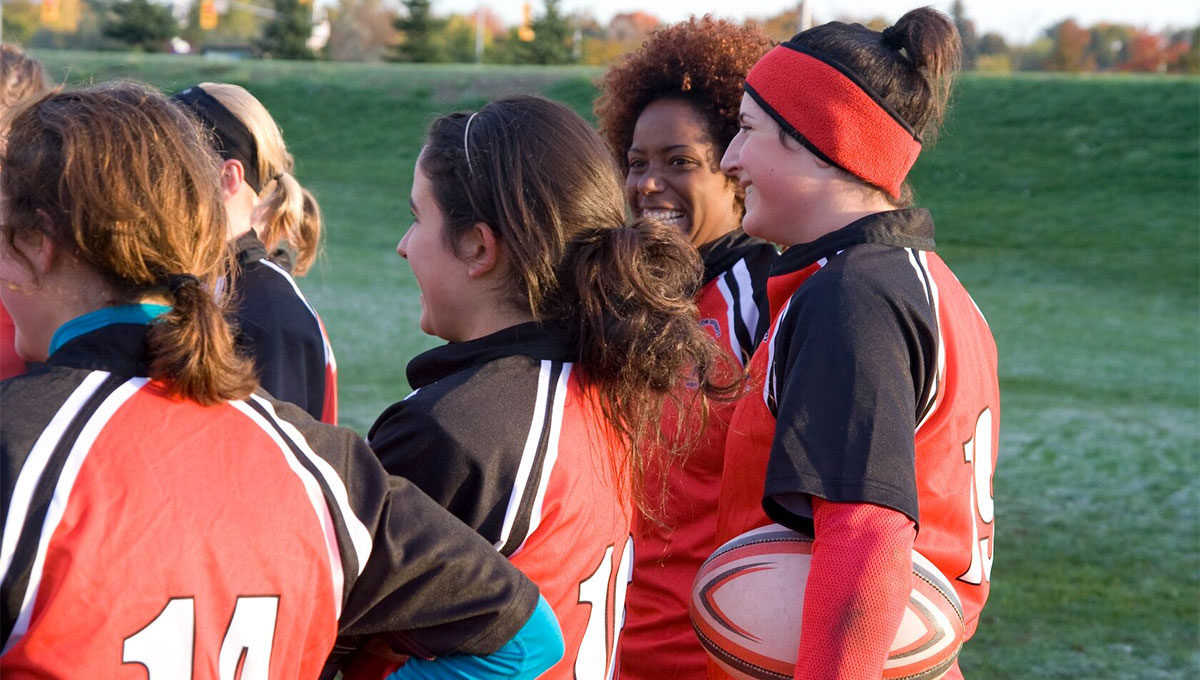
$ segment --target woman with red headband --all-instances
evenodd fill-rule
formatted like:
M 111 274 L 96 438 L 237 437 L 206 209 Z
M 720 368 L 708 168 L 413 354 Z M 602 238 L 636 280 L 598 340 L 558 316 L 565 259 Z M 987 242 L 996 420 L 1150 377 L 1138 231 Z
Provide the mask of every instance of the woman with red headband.
M 726 539 L 774 521 L 814 536 L 795 678 L 879 678 L 907 602 L 911 586 L 911 550 L 924 554 L 952 581 L 962 603 L 969 638 L 988 594 L 993 538 L 992 476 L 998 443 L 999 405 L 996 347 L 986 322 L 966 291 L 934 251 L 934 225 L 928 211 L 912 208 L 905 178 L 923 145 L 937 134 L 960 51 L 960 40 L 948 17 L 929 9 L 916 9 L 882 32 L 835 22 L 806 30 L 769 52 L 748 73 L 740 115 L 742 128 L 723 157 L 722 168 L 746 191 L 745 231 L 787 246 L 768 283 L 771 326 L 751 365 L 752 389 L 738 405 L 730 427 L 718 523 L 719 537 Z M 962 677 L 956 664 L 946 677 Z

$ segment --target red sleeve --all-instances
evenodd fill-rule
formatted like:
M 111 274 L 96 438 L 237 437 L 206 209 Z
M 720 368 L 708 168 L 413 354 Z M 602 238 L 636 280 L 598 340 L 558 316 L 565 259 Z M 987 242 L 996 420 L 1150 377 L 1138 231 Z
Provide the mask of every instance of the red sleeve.
M 836 503 L 812 496 L 815 541 L 805 593 L 799 654 L 794 676 L 797 680 L 879 678 L 911 592 L 911 553 L 916 531 L 913 521 L 898 511 L 866 503 Z

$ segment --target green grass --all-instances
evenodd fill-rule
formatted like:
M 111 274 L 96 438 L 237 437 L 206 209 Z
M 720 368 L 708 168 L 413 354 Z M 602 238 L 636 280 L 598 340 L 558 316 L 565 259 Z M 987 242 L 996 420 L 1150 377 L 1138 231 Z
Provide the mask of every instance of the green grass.
M 934 210 L 941 251 L 987 315 L 1000 347 L 1003 409 L 1000 464 L 994 481 L 998 530 L 992 598 L 961 663 L 968 678 L 1200 678 L 1200 114 L 1200 80 L 1164 77 L 967 77 L 960 81 L 955 107 L 939 143 L 924 154 L 911 175 L 920 204 Z M 172 90 L 203 80 L 224 80 L 246 85 L 273 111 L 298 159 L 300 180 L 316 192 L 327 217 L 327 255 L 301 285 L 325 318 L 339 356 L 344 423 L 363 432 L 383 408 L 408 392 L 403 369 L 411 355 L 436 343 L 416 329 L 417 300 L 411 273 L 393 250 L 408 223 L 407 194 L 422 132 L 433 115 L 514 90 L 542 92 L 588 113 L 598 72 L 582 69 L 443 67 L 206 61 L 189 58 L 42 52 L 35 55 L 74 82 L 129 76 Z

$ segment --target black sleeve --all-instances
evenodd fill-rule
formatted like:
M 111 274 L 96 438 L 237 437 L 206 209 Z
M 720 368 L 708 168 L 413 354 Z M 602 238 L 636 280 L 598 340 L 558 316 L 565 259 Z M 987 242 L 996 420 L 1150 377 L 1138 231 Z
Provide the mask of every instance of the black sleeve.
M 528 369 L 529 359 L 510 357 L 450 375 L 422 389 L 388 408 L 373 425 L 367 439 L 387 471 L 407 479 L 494 545 L 501 540 L 505 516 L 516 483 L 533 416 L 538 386 L 536 370 Z
M 930 319 L 920 313 L 924 293 L 918 288 L 896 290 L 895 280 L 886 283 L 836 270 L 818 272 L 795 294 L 774 339 L 773 379 L 777 401 L 777 420 L 764 489 L 764 510 L 775 520 L 794 529 L 811 532 L 811 509 L 806 513 L 795 502 L 795 494 L 814 496 L 837 502 L 866 502 L 893 508 L 918 521 L 915 460 L 916 401 L 936 334 L 931 334 Z
M 339 625 L 339 640 L 322 676 L 329 677 L 339 668 L 341 657 L 367 635 L 384 634 L 395 649 L 414 656 L 427 657 L 457 654 L 485 655 L 494 652 L 517 633 L 533 611 L 538 599 L 538 588 L 504 558 L 490 544 L 407 481 L 386 474 L 370 447 L 353 432 L 313 421 L 289 404 L 274 402 L 277 412 L 301 431 L 310 448 L 330 466 L 345 489 L 345 499 L 339 499 L 333 483 L 324 488 L 330 506 L 334 511 L 346 585 Z M 364 531 L 370 536 L 369 552 L 362 539 Z
M 504 473 L 506 460 L 513 457 L 503 455 L 489 456 L 477 450 L 494 440 L 484 432 L 476 441 L 465 441 L 447 429 L 450 425 L 437 417 L 420 401 L 404 401 L 393 405 L 383 413 L 370 430 L 369 442 L 383 466 L 390 473 L 405 478 L 467 525 L 491 541 L 498 541 L 513 475 Z

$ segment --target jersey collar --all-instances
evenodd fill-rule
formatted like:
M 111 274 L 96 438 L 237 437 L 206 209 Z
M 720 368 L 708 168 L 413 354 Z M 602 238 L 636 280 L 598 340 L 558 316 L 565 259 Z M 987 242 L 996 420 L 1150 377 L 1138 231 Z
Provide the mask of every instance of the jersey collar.
M 578 351 L 573 349 L 568 339 L 571 327 L 564 321 L 550 321 L 545 323 L 529 322 L 506 328 L 484 337 L 464 342 L 449 343 L 425 352 L 412 359 L 406 369 L 407 379 L 413 389 L 421 388 L 462 370 L 509 356 L 523 356 L 538 360 L 546 360 L 570 362 L 578 359 Z
M 808 243 L 797 244 L 786 249 L 771 269 L 770 275 L 775 276 L 798 271 L 823 258 L 827 258 L 851 246 L 869 243 L 931 251 L 935 248 L 933 220 L 928 210 L 914 208 L 881 212 L 868 215 Z
M 116 324 L 131 324 L 146 325 L 171 310 L 169 306 L 154 304 L 138 304 L 104 308 L 77 317 L 65 323 L 56 330 L 51 339 L 48 354 L 53 355 L 64 345 L 75 338 L 106 326 Z
M 702 285 L 706 285 L 718 276 L 729 270 L 736 262 L 744 258 L 752 251 L 763 248 L 769 248 L 773 250 L 774 246 L 765 240 L 748 235 L 740 228 L 727 233 L 716 239 L 700 247 L 699 251 L 703 260 L 705 270 Z

